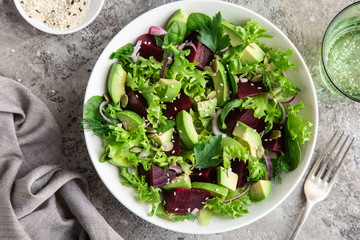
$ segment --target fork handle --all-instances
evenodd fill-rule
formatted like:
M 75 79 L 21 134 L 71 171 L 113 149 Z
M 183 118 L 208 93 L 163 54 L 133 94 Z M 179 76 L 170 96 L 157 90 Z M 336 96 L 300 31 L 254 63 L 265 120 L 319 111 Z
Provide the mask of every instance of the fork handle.
M 290 238 L 290 240 L 295 240 L 300 230 L 309 214 L 314 205 L 314 203 L 307 201 L 302 213 L 302 214 L 292 235 Z

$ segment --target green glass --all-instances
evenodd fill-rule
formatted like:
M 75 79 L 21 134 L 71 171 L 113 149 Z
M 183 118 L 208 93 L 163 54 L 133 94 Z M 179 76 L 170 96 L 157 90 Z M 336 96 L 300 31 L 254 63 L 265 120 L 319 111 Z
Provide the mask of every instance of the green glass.
M 356 2 L 345 8 L 332 20 L 325 33 L 322 43 L 321 52 L 320 71 L 322 79 L 331 92 L 340 94 L 356 101 L 360 102 L 360 2 Z

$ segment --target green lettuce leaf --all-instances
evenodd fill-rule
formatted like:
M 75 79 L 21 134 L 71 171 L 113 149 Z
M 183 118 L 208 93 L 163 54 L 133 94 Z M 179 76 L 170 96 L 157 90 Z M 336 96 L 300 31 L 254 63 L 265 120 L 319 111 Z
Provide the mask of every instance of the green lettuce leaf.
M 198 95 L 201 99 L 205 99 L 206 85 L 207 84 L 206 75 L 209 73 L 206 71 L 201 71 L 196 68 L 197 62 L 191 63 L 185 58 L 190 52 L 190 50 L 186 50 L 182 51 L 172 44 L 163 47 L 173 52 L 175 57 L 172 65 L 168 67 L 168 69 L 165 73 L 165 78 L 179 80 L 185 93 L 185 94 L 193 98 Z
M 233 217 L 234 218 L 238 218 L 248 213 L 248 211 L 247 206 L 251 205 L 251 202 L 247 193 L 244 196 L 239 199 L 225 203 L 224 204 L 223 199 L 217 197 L 213 198 L 207 200 L 205 206 L 215 213 L 221 216 L 225 216 L 228 215 Z M 241 194 L 244 190 L 242 189 L 237 189 L 238 194 Z
M 141 201 L 142 202 L 148 202 L 152 205 L 152 209 L 150 213 L 149 212 L 149 216 L 153 216 L 156 210 L 156 204 L 161 202 L 160 197 L 161 188 L 153 188 L 151 185 L 150 188 L 146 182 L 145 177 L 146 176 L 143 176 L 139 177 L 136 169 L 133 169 L 130 173 L 128 169 L 129 168 L 122 168 L 120 173 L 120 177 L 123 179 L 122 184 L 125 186 L 130 187 L 134 187 L 137 191 L 138 194 Z
M 301 145 L 310 140 L 311 138 L 311 131 L 312 123 L 307 121 L 304 121 L 303 117 L 299 114 L 299 112 L 304 106 L 303 102 L 298 103 L 295 107 L 289 106 L 287 119 L 287 127 L 290 133 L 291 137 L 295 140 Z
M 261 94 L 255 96 L 246 98 L 246 99 L 242 105 L 243 108 L 248 109 L 253 109 L 254 111 L 254 117 L 259 118 L 265 117 L 265 123 L 267 123 L 265 131 L 268 132 L 273 128 L 273 124 L 279 121 L 283 114 L 280 106 L 275 102 L 269 99 L 268 98 L 266 94 Z
M 248 181 L 255 182 L 256 182 L 266 177 L 268 173 L 266 164 L 262 161 L 258 159 L 251 157 L 250 157 L 248 161 L 248 166 L 249 174 Z

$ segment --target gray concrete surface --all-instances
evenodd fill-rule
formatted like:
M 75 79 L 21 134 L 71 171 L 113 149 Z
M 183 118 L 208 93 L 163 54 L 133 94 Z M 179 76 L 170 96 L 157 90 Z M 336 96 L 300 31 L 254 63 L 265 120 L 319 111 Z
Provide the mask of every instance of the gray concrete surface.
M 254 223 L 240 229 L 220 234 L 208 235 L 188 235 L 165 230 L 144 221 L 133 214 L 118 202 L 102 184 L 93 167 L 87 153 L 82 130 L 77 119 L 82 113 L 83 98 L 87 82 L 98 56 L 113 36 L 134 18 L 151 9 L 173 1 L 165 0 L 142 1 L 138 0 L 107 0 L 99 16 L 90 26 L 79 32 L 64 36 L 57 36 L 46 34 L 35 29 L 25 22 L 17 11 L 12 0 L 0 0 L 0 74 L 18 81 L 29 88 L 46 103 L 56 118 L 62 130 L 66 166 L 83 174 L 89 182 L 91 200 L 112 227 L 126 239 L 132 240 L 141 239 L 175 239 L 180 240 L 205 239 L 287 239 L 291 234 L 305 201 L 302 189 L 303 180 L 286 200 L 268 215 Z M 303 56 L 311 72 L 318 95 L 320 118 L 319 135 L 315 153 L 322 149 L 334 129 L 343 129 L 347 132 L 356 136 L 357 141 L 350 154 L 329 197 L 315 207 L 300 233 L 299 239 L 360 239 L 360 206 L 359 185 L 360 181 L 359 154 L 360 135 L 359 122 L 360 104 L 335 97 L 325 87 L 321 81 L 318 68 L 321 40 L 327 25 L 338 11 L 354 1 L 344 0 L 333 1 L 323 0 L 314 1 L 310 0 L 299 1 L 293 0 L 260 0 L 256 1 L 242 0 L 229 1 L 248 8 L 267 18 L 284 32 L 293 42 Z

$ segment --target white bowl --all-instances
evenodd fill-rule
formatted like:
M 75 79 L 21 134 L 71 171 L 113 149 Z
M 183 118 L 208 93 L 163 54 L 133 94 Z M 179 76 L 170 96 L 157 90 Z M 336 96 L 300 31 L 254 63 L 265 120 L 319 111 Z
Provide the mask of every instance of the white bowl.
M 77 25 L 69 29 L 64 30 L 54 29 L 49 27 L 45 24 L 42 22 L 32 18 L 29 18 L 25 11 L 22 7 L 20 3 L 21 0 L 14 0 L 14 3 L 17 9 L 23 18 L 30 24 L 34 27 L 44 32 L 57 35 L 61 35 L 73 33 L 78 31 L 84 28 L 90 24 L 97 16 L 100 12 L 103 6 L 105 0 L 90 0 L 90 3 L 88 11 L 86 14 L 85 18 Z
M 309 71 L 303 59 L 296 48 L 286 36 L 276 27 L 263 17 L 241 6 L 220 1 L 203 0 L 183 1 L 167 4 L 154 9 L 138 17 L 121 30 L 106 47 L 100 56 L 93 70 L 89 80 L 85 95 L 84 103 L 93 95 L 102 95 L 105 91 L 105 85 L 109 68 L 112 62 L 109 57 L 112 52 L 129 42 L 135 43 L 136 38 L 140 35 L 147 32 L 149 27 L 153 25 L 164 26 L 169 18 L 177 9 L 182 8 L 186 13 L 197 12 L 205 13 L 212 17 L 220 10 L 223 18 L 236 24 L 242 24 L 251 19 L 257 22 L 275 38 L 262 41 L 274 48 L 286 49 L 291 48 L 293 52 L 292 61 L 297 64 L 296 70 L 287 72 L 287 76 L 302 90 L 296 100 L 303 100 L 305 107 L 302 115 L 313 123 L 312 138 L 302 149 L 302 160 L 296 170 L 283 176 L 282 184 L 274 184 L 272 191 L 268 198 L 262 202 L 256 203 L 249 207 L 249 213 L 237 219 L 226 217 L 214 217 L 208 227 L 200 226 L 198 222 L 172 222 L 164 220 L 155 216 L 151 217 L 147 215 L 150 209 L 149 204 L 143 204 L 135 199 L 135 191 L 131 188 L 122 186 L 120 181 L 118 168 L 108 163 L 100 163 L 99 160 L 104 151 L 101 138 L 94 136 L 91 132 L 85 131 L 85 138 L 90 157 L 97 172 L 108 189 L 121 203 L 135 214 L 147 221 L 163 228 L 179 232 L 195 234 L 207 234 L 223 232 L 235 229 L 251 223 L 267 214 L 279 205 L 292 191 L 300 181 L 310 161 L 314 148 L 317 136 L 318 124 L 318 113 L 316 93 Z

